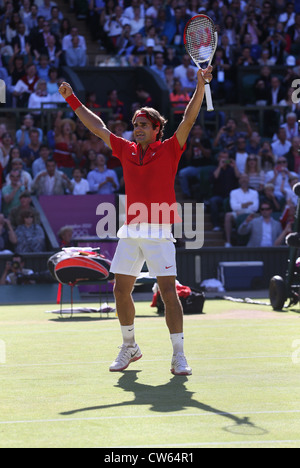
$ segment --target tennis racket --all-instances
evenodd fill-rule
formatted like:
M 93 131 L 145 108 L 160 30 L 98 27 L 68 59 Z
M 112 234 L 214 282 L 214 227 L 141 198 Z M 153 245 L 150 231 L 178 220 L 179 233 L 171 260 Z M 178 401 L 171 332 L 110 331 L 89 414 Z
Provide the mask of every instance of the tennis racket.
M 218 43 L 218 35 L 214 23 L 210 17 L 201 14 L 195 16 L 188 21 L 185 28 L 183 40 L 187 52 L 197 67 L 200 69 L 206 68 L 210 66 Z M 214 111 L 210 86 L 208 82 L 205 85 L 205 92 L 207 108 L 208 111 Z

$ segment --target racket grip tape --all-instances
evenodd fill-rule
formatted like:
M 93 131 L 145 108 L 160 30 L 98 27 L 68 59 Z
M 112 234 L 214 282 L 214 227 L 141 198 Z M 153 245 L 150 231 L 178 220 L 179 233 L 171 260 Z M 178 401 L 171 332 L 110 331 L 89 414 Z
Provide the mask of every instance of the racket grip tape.
M 209 83 L 206 83 L 205 86 L 205 95 L 206 99 L 207 111 L 213 111 L 214 109 L 212 99 L 211 91 Z
M 76 97 L 74 93 L 68 97 L 66 98 L 66 102 L 67 102 L 74 112 L 80 107 L 83 105 L 80 100 Z

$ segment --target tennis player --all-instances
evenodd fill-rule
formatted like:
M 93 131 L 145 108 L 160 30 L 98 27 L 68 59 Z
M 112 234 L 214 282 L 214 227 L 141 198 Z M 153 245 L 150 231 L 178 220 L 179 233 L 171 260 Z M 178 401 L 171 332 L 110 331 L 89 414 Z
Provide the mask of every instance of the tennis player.
M 153 108 L 145 107 L 136 111 L 132 119 L 134 142 L 129 141 L 112 134 L 101 119 L 82 104 L 74 94 L 70 85 L 64 81 L 58 90 L 85 126 L 104 141 L 112 150 L 113 155 L 121 160 L 127 198 L 126 205 L 126 221 L 118 233 L 119 241 L 110 269 L 115 275 L 114 295 L 123 338 L 123 343 L 117 357 L 110 367 L 110 371 L 124 371 L 131 362 L 139 360 L 143 355 L 135 340 L 135 309 L 132 293 L 136 279 L 146 261 L 150 275 L 156 277 L 164 304 L 166 321 L 173 347 L 173 354 L 171 364 L 171 372 L 175 375 L 192 375 L 192 370 L 188 364 L 184 353 L 183 312 L 176 290 L 176 264 L 174 240 L 171 231 L 171 225 L 180 220 L 177 211 L 173 209 L 176 204 L 174 184 L 178 164 L 181 156 L 186 147 L 187 138 L 197 118 L 203 101 L 205 81 L 211 82 L 212 77 L 212 66 L 198 71 L 196 89 L 185 110 L 182 120 L 173 136 L 166 140 L 162 141 L 166 121 L 162 115 Z M 159 206 L 169 208 L 163 212 L 159 211 Z

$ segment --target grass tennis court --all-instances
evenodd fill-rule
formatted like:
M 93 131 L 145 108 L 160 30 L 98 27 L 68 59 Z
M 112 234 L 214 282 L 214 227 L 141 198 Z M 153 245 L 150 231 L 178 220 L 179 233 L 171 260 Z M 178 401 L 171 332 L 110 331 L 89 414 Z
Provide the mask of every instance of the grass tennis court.
M 299 310 L 276 314 L 269 306 L 243 304 L 220 300 L 206 300 L 204 314 L 185 318 L 185 350 L 194 375 L 190 377 L 172 376 L 170 372 L 171 345 L 164 321 L 147 302 L 137 303 L 136 337 L 145 356 L 122 373 L 110 373 L 107 368 L 117 354 L 120 343 L 119 323 L 113 314 L 106 318 L 79 316 L 69 319 L 45 313 L 54 306 L 1 306 L 0 311 L 0 339 L 2 344 L 0 418 L 0 447 L 159 447 L 163 448 L 242 447 L 300 447 L 300 320 Z

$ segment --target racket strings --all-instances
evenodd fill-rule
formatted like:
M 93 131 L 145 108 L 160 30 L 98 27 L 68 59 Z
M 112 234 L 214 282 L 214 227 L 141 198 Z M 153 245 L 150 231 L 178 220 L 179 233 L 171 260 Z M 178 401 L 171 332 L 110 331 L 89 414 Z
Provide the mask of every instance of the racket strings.
M 215 45 L 215 31 L 214 26 L 211 21 L 204 19 L 198 19 L 200 20 L 191 21 L 187 29 L 186 34 L 186 45 L 189 53 L 195 61 L 202 63 L 210 60 L 210 58 L 214 51 Z

